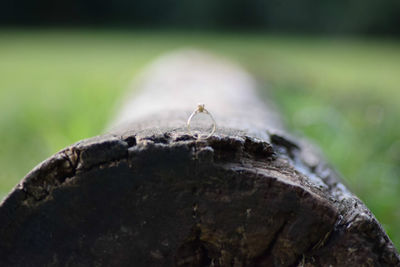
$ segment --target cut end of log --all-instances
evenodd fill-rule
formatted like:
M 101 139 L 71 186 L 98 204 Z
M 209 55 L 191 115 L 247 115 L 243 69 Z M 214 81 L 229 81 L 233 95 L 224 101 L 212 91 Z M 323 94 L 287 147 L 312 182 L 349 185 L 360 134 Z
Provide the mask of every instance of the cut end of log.
M 259 265 L 288 266 L 305 263 L 311 266 L 371 263 L 394 266 L 399 263 L 397 253 L 377 222 L 359 200 L 347 192 L 342 193 L 340 184 L 334 186 L 321 180 L 321 184 L 313 184 L 306 175 L 295 170 L 290 154 L 282 154 L 292 141 L 274 137 L 274 143 L 268 143 L 251 137 L 216 135 L 205 141 L 199 141 L 184 133 L 178 134 L 166 133 L 162 135 L 138 136 L 105 136 L 78 143 L 58 153 L 29 174 L 0 206 L 0 262 L 10 266 L 28 262 L 41 266 L 95 263 L 100 266 L 125 265 L 134 262 L 139 266 L 159 265 L 194 266 L 246 266 Z M 297 144 L 290 149 L 301 150 Z M 350 203 L 357 206 L 348 210 Z

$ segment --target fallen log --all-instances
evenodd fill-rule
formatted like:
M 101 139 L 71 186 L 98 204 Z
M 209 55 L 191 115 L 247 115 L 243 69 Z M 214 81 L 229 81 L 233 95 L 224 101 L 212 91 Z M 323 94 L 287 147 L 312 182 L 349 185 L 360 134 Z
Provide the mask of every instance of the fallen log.
M 261 101 L 256 92 L 257 85 L 251 76 L 234 64 L 199 52 L 183 51 L 160 58 L 133 86 L 138 89 L 128 99 L 106 134 L 78 142 L 50 157 L 30 172 L 0 204 L 0 266 L 400 266 L 399 254 L 377 220 L 361 201 L 344 186 L 336 172 L 324 160 L 318 151 L 306 141 L 288 134 L 272 104 Z M 187 133 L 186 121 L 199 102 L 203 102 L 217 122 L 217 132 L 205 141 Z

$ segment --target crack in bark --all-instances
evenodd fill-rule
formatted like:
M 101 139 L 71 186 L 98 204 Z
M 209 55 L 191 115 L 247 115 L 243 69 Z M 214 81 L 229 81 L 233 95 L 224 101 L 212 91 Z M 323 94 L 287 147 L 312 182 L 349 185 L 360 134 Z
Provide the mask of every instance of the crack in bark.
M 274 234 L 272 240 L 262 254 L 254 260 L 254 264 L 257 266 L 261 266 L 268 265 L 275 266 L 275 260 L 273 255 L 272 252 L 275 246 L 278 241 L 280 236 L 288 222 L 286 219 Z

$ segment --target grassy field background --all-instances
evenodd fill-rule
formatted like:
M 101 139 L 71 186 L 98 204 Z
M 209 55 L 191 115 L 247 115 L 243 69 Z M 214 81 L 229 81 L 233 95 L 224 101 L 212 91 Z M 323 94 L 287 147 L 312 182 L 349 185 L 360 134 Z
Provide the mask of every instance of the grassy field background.
M 293 130 L 310 138 L 321 147 L 327 157 L 340 171 L 351 190 L 359 196 L 374 213 L 398 248 L 400 247 L 400 42 L 385 40 L 277 36 L 250 34 L 197 34 L 145 32 L 87 31 L 25 31 L 1 30 L 0 38 L 0 198 L 4 197 L 27 172 L 40 162 L 64 147 L 81 139 L 100 134 L 117 109 L 118 99 L 138 72 L 160 54 L 175 49 L 186 47 L 205 49 L 238 61 L 256 76 L 275 99 Z

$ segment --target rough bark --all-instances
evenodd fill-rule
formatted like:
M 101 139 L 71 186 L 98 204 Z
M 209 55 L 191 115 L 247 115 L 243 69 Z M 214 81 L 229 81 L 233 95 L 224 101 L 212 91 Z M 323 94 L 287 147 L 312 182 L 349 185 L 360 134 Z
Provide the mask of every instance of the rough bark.
M 273 108 L 259 100 L 255 91 L 257 86 L 252 78 L 237 66 L 201 53 L 186 51 L 163 57 L 134 85 L 141 90 L 129 98 L 107 134 L 79 142 L 61 151 L 38 166 L 23 179 L 0 205 L 0 266 L 400 266 L 399 255 L 377 220 L 359 199 L 347 190 L 336 173 L 310 144 L 302 139 L 290 137 Z M 186 133 L 185 121 L 198 102 L 203 102 L 216 119 L 218 126 L 216 134 L 207 140 L 197 140 Z

